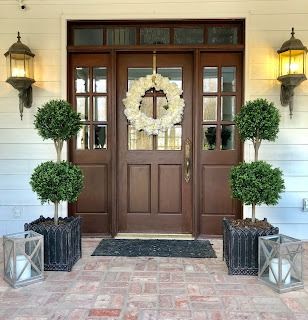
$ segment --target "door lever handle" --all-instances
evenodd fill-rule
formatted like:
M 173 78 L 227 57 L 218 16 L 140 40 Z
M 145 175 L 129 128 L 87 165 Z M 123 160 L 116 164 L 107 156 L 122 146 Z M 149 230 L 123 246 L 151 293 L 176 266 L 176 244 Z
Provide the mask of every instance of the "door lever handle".
M 191 178 L 191 142 L 188 138 L 185 140 L 184 151 L 184 180 L 188 183 L 190 182 Z

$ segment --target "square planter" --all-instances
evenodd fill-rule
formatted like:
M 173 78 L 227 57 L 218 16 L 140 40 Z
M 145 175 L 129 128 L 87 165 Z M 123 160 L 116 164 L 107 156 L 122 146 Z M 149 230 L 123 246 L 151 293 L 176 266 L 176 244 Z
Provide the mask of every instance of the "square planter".
M 27 285 L 44 279 L 43 268 L 44 263 L 43 259 L 44 255 L 43 240 L 43 236 L 33 231 L 27 231 L 29 232 L 16 233 L 3 236 L 4 269 L 4 280 L 15 288 Z
M 59 218 L 59 223 L 56 227 L 52 218 L 44 218 L 42 215 L 40 218 L 28 224 L 24 225 L 25 230 L 32 230 L 43 235 L 44 237 L 44 270 L 49 271 L 70 271 L 75 263 L 80 259 L 82 254 L 81 249 L 81 231 L 80 229 L 81 217 L 75 217 Z
M 249 228 L 240 227 L 232 225 L 232 221 L 224 218 L 223 221 L 223 256 L 226 262 L 228 269 L 228 274 L 233 275 L 258 275 L 258 237 L 263 236 L 278 234 L 279 230 L 276 226 L 269 229 Z
M 276 235 L 259 237 L 259 271 L 258 276 L 260 281 L 271 287 L 274 290 L 281 293 L 304 288 L 303 275 L 303 244 L 300 240 L 281 234 Z

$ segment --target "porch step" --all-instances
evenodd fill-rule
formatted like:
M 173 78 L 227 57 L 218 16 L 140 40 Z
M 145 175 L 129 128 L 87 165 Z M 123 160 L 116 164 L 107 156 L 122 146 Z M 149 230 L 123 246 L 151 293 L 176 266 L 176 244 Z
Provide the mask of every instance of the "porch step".
M 170 234 L 150 233 L 119 233 L 113 238 L 118 239 L 161 239 L 180 240 L 194 240 L 194 237 L 190 234 Z

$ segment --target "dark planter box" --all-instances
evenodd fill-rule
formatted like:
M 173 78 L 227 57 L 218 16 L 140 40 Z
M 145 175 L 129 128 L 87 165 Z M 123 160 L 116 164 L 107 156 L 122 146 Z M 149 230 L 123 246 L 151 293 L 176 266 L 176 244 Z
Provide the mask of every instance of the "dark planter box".
M 245 228 L 232 226 L 231 220 L 223 218 L 223 256 L 226 262 L 228 269 L 228 274 L 233 275 L 258 275 L 258 237 L 263 236 L 273 235 L 279 233 L 279 229 L 276 226 L 266 230 L 254 228 Z
M 32 230 L 43 235 L 44 237 L 44 271 L 71 271 L 73 266 L 81 257 L 81 235 L 80 228 L 81 218 L 77 217 L 59 218 L 59 226 L 54 225 L 53 219 L 40 216 L 40 218 L 24 226 L 25 231 Z M 42 222 L 48 222 L 43 224 Z

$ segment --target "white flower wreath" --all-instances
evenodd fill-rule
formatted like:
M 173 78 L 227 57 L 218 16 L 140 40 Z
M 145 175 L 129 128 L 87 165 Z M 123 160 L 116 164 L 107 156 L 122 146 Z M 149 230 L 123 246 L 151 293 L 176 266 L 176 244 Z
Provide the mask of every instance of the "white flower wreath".
M 126 98 L 123 101 L 125 108 L 124 112 L 129 122 L 138 130 L 143 130 L 148 135 L 156 135 L 160 132 L 164 132 L 169 129 L 175 124 L 181 122 L 185 106 L 184 99 L 180 97 L 182 91 L 176 84 L 171 82 L 168 78 L 158 74 L 151 74 L 133 81 L 132 85 L 126 94 Z M 156 91 L 162 91 L 166 94 L 167 106 L 166 113 L 160 118 L 155 119 L 151 117 L 149 117 L 140 110 L 140 104 L 145 93 L 151 88 L 155 88 Z

